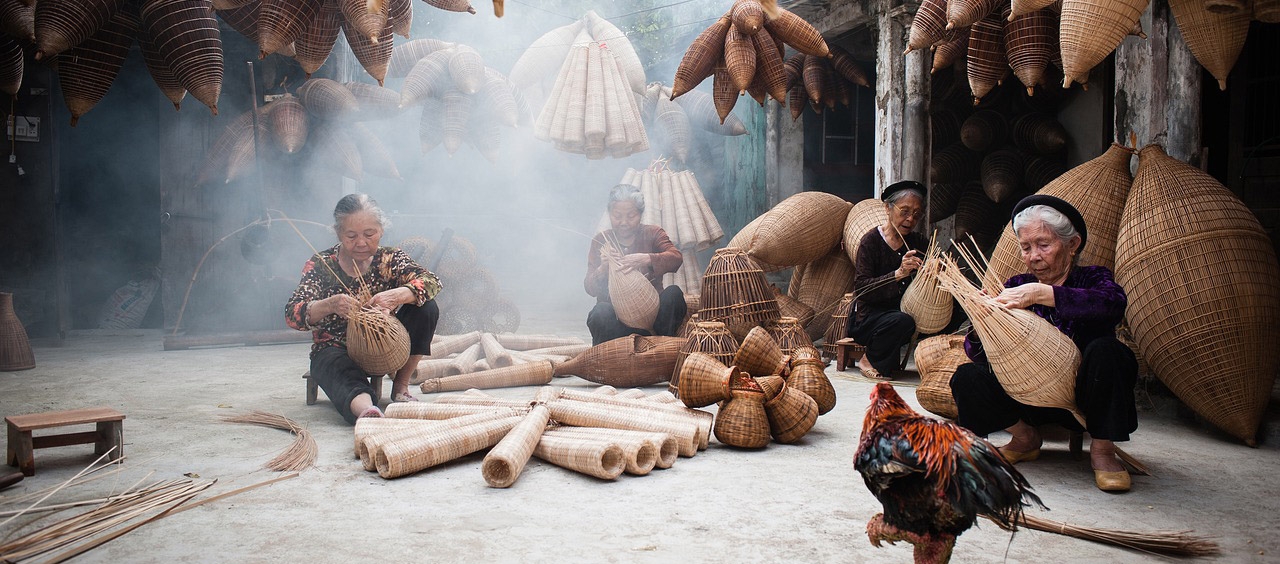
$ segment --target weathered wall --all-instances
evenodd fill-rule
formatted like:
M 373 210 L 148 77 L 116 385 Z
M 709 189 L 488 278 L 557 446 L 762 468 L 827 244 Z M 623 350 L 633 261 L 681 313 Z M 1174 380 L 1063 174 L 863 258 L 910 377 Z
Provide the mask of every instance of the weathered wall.
M 1131 36 L 1126 38 L 1115 53 L 1115 69 L 1114 134 L 1117 141 L 1128 145 L 1130 133 L 1136 135 L 1139 147 L 1154 143 L 1163 144 L 1169 156 L 1198 165 L 1200 160 L 1201 136 L 1201 68 L 1190 53 L 1165 2 L 1153 2 L 1143 14 L 1141 22 L 1148 35 L 1146 40 Z

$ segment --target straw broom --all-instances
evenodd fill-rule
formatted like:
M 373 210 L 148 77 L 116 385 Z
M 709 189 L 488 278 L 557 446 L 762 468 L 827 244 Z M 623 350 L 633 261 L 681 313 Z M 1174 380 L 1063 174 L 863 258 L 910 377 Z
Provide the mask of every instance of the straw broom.
M 310 467 L 314 464 L 317 454 L 317 445 L 315 440 L 309 432 L 285 416 L 261 411 L 254 411 L 243 415 L 223 417 L 224 422 L 251 424 L 290 431 L 294 436 L 294 441 L 282 453 L 265 463 L 264 467 L 276 471 L 300 471 Z
M 1018 524 L 1031 529 L 1063 535 L 1090 541 L 1124 547 L 1129 549 L 1161 555 L 1198 557 L 1213 556 L 1220 553 L 1219 544 L 1206 538 L 1194 536 L 1191 531 L 1135 531 L 1086 527 L 1036 517 L 1023 513 Z M 985 515 L 989 520 L 996 521 Z

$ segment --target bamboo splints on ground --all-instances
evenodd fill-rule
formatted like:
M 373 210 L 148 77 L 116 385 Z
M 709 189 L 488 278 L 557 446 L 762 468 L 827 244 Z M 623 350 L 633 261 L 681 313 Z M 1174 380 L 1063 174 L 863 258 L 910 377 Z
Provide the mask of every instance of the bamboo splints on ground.
M 1018 524 L 1023 527 L 1126 548 L 1137 551 L 1169 556 L 1203 557 L 1216 555 L 1220 553 L 1219 545 L 1213 540 L 1196 536 L 1190 531 L 1136 531 L 1079 526 L 1023 514 Z
M 300 471 L 309 468 L 314 464 L 317 454 L 317 444 L 310 432 L 285 416 L 259 411 L 255 411 L 244 415 L 224 417 L 224 422 L 251 424 L 289 431 L 294 435 L 294 440 L 287 449 L 277 456 L 265 463 L 264 467 L 278 472 L 291 471 Z
M 666 391 L 651 395 L 637 389 L 619 393 L 609 385 L 596 388 L 594 392 L 543 386 L 532 400 L 512 400 L 495 397 L 473 389 L 463 393 L 442 395 L 431 403 L 396 403 L 388 407 L 385 418 L 360 419 L 355 426 L 355 450 L 365 469 L 389 479 L 404 476 L 492 447 L 482 463 L 482 475 L 490 486 L 506 488 L 514 484 L 530 458 L 535 456 L 553 464 L 601 479 L 613 479 L 623 473 L 644 476 L 656 468 L 670 468 L 678 456 L 691 457 L 708 445 L 713 419 L 710 413 L 684 407 Z

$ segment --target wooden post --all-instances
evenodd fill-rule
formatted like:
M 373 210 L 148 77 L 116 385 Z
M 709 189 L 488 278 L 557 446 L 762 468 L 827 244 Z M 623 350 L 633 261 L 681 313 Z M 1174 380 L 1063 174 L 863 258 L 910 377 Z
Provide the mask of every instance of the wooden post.
M 1142 16 L 1142 24 L 1149 32 L 1146 40 L 1130 36 L 1121 43 L 1115 54 L 1115 98 L 1114 141 L 1129 145 L 1131 133 L 1136 136 L 1139 147 L 1152 143 L 1163 144 L 1169 156 L 1198 165 L 1201 144 L 1200 109 L 1201 70 L 1186 46 L 1165 3 L 1153 3 Z
M 905 122 L 905 108 L 907 101 L 906 59 L 902 54 L 906 46 L 906 28 L 903 24 L 903 15 L 908 15 L 909 10 L 904 6 L 894 7 L 891 0 L 876 0 L 873 12 L 877 13 L 878 37 L 876 61 L 876 134 L 874 196 L 879 197 L 885 187 L 892 183 L 905 178 L 903 158 L 905 146 L 904 130 Z

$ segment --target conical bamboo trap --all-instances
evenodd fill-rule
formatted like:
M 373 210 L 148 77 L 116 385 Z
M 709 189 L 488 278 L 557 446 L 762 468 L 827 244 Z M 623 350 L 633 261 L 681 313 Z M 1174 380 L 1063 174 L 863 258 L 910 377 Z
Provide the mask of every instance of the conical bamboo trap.
M 805 331 L 804 327 L 797 318 L 784 316 L 777 320 L 767 321 L 762 326 L 778 346 L 782 354 L 788 356 L 798 347 L 807 346 L 812 346 L 812 340 Z
M 22 47 L 19 42 L 0 33 L 0 91 L 15 97 L 21 88 L 24 71 L 24 56 Z
M 34 6 L 23 2 L 0 2 L 0 33 L 7 34 L 10 38 L 28 43 L 35 43 L 34 20 Z
M 967 57 L 967 71 L 969 83 L 976 104 L 985 96 L 1011 72 L 1005 46 L 1004 29 L 1004 18 L 998 10 L 973 23 L 969 33 Z M 950 4 L 958 4 L 958 0 Z
M 704 407 L 730 398 L 730 383 L 739 376 L 738 368 L 730 366 L 705 353 L 694 352 L 689 354 L 682 365 L 679 378 L 682 383 L 679 398 L 686 406 L 691 408 Z
M 826 329 L 824 334 L 822 352 L 828 358 L 835 358 L 837 352 L 835 343 L 839 340 L 845 338 L 848 325 L 848 319 L 851 314 L 855 302 L 853 293 L 846 293 L 835 305 L 828 320 Z
M 939 285 L 952 294 L 968 315 L 983 344 L 989 362 L 1002 387 L 1013 399 L 1029 405 L 1067 409 L 1083 424 L 1084 418 L 1075 405 L 1075 383 L 1080 362 L 1080 352 L 1073 341 L 1055 327 L 1028 310 L 1007 308 L 999 304 L 968 280 L 953 259 L 946 257 L 938 275 Z M 982 265 L 969 260 L 970 267 L 978 273 L 984 272 Z
M 1105 59 L 1133 29 L 1148 4 L 1148 0 L 1063 0 L 1060 18 L 1060 47 L 1065 76 L 1063 86 L 1068 88 L 1072 82 L 1086 84 L 1090 70 Z
M 794 443 L 802 438 L 815 424 L 820 411 L 815 400 L 803 392 L 793 389 L 784 383 L 777 395 L 765 401 L 764 407 L 771 435 L 777 442 L 785 444 Z
M 122 67 L 138 29 L 138 22 L 129 10 L 118 10 L 95 34 L 57 57 L 57 73 L 64 100 L 71 115 L 71 126 L 75 126 L 80 118 L 100 101 L 106 93 Z
M 1227 77 L 1244 48 L 1252 14 L 1248 9 L 1231 12 L 1215 12 L 1210 10 L 1206 2 L 1194 0 L 1170 0 L 1169 6 L 1183 38 L 1197 61 L 1215 77 L 1221 90 L 1225 90 Z
M 623 254 L 621 245 L 614 241 L 606 242 L 606 248 L 610 249 L 608 285 L 610 299 L 620 322 L 630 327 L 651 331 L 658 314 L 659 304 L 658 291 L 643 273 L 634 269 L 624 269 L 620 260 Z
M 754 376 L 782 375 L 787 367 L 787 362 L 778 344 L 763 327 L 754 327 L 747 334 L 739 346 L 733 358 L 733 365 L 745 372 Z
M 1280 363 L 1280 351 L 1273 338 L 1280 325 L 1280 269 L 1271 243 L 1250 209 L 1217 181 L 1197 169 L 1167 156 L 1157 144 L 1140 151 L 1138 169 L 1121 218 L 1116 244 L 1116 279 L 1126 290 L 1129 299 L 1126 318 L 1141 351 L 1155 373 L 1184 402 L 1215 425 L 1252 446 Z
M 739 344 L 722 322 L 706 322 L 700 321 L 693 324 L 685 341 L 678 353 L 669 386 L 669 390 L 679 398 L 680 377 L 685 361 L 692 353 L 703 353 L 724 364 L 730 364 Z
M 754 389 L 736 389 L 731 392 L 731 397 L 720 409 L 715 419 L 714 434 L 720 442 L 734 447 L 755 449 L 766 447 L 770 441 L 770 430 L 768 418 L 764 407 L 765 395 L 756 385 Z
M 749 255 L 763 262 L 784 267 L 808 263 L 823 257 L 839 242 L 846 218 L 852 205 L 837 196 L 817 191 L 804 191 L 787 198 L 763 214 L 746 249 Z
M 630 335 L 600 344 L 555 367 L 556 376 L 575 375 L 596 383 L 628 387 L 650 385 L 668 380 L 672 375 L 677 356 L 685 340 L 675 337 L 649 337 L 637 335 Z
M 210 4 L 199 0 L 146 0 L 140 5 L 140 29 L 145 30 L 157 51 L 183 87 L 202 103 L 209 107 L 213 114 L 217 116 L 217 104 L 222 85 L 223 67 L 222 45 L 218 24 Z
M 835 407 L 837 399 L 834 387 L 825 373 L 825 363 L 821 358 L 821 353 L 815 348 L 811 346 L 799 348 L 793 352 L 789 372 L 786 378 L 787 386 L 807 395 L 816 402 L 818 416 L 829 412 Z
M 941 250 L 937 245 L 935 233 L 925 254 L 924 263 L 911 283 L 903 294 L 900 305 L 901 311 L 910 315 L 915 322 L 917 331 L 922 334 L 931 334 L 939 332 L 948 325 L 952 316 L 953 302 L 950 294 L 938 286 L 938 272 L 942 265 L 940 260 Z
M 702 308 L 699 313 L 702 319 L 708 321 L 723 321 L 733 331 L 735 324 L 748 327 L 779 317 L 776 300 L 760 269 L 742 248 L 726 247 L 715 252 L 703 277 L 701 298 Z
M 916 347 L 915 360 L 921 381 L 916 391 L 916 396 L 922 407 L 937 415 L 950 419 L 958 418 L 958 413 L 950 386 L 952 376 L 959 365 L 970 362 L 963 348 L 964 335 L 937 335 L 920 341 Z

